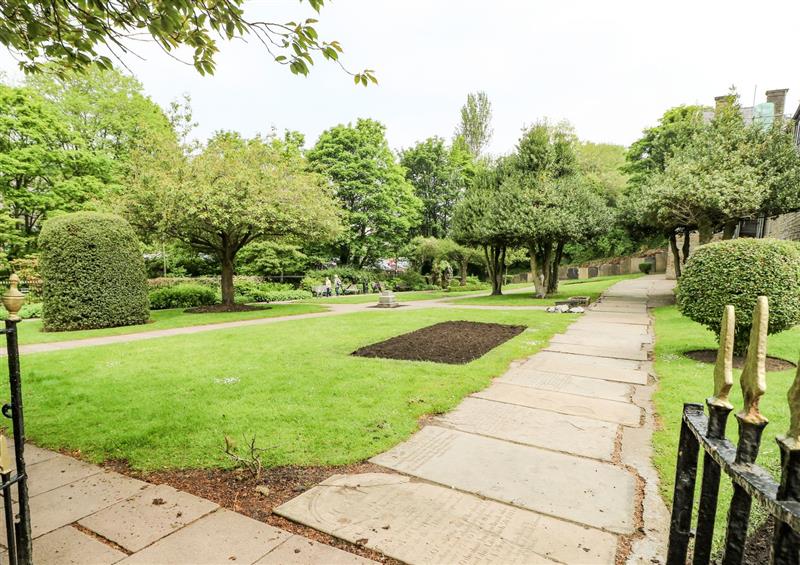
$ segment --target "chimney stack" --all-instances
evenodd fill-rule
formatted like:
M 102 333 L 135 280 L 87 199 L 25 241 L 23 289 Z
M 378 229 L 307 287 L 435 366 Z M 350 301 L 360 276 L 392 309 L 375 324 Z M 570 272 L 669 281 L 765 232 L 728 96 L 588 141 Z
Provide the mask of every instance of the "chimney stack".
M 724 95 L 718 96 L 715 97 L 715 113 L 716 115 L 724 105 L 729 104 L 731 100 L 731 96 L 728 94 Z
M 775 116 L 781 118 L 784 116 L 786 95 L 789 89 L 776 89 L 766 91 L 767 103 L 774 103 L 775 112 Z

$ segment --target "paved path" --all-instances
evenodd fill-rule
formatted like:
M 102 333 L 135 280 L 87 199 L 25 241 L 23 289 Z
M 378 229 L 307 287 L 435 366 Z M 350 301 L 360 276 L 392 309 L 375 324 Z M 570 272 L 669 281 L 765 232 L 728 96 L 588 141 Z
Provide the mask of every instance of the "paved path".
M 657 477 L 650 461 L 653 416 L 649 398 L 653 389 L 649 354 L 653 337 L 647 303 L 665 302 L 673 285 L 658 275 L 620 282 L 609 289 L 601 300 L 543 350 L 509 370 L 486 389 L 467 397 L 454 411 L 433 419 L 407 441 L 370 460 L 388 469 L 386 473 L 336 475 L 274 510 L 280 515 L 411 564 L 450 563 L 661 563 L 668 516 L 658 493 Z
M 28 464 L 33 539 L 33 560 L 36 565 L 106 565 L 110 564 L 185 565 L 213 564 L 304 565 L 312 564 L 367 565 L 375 562 L 308 539 L 220 507 L 212 502 L 164 485 L 154 485 L 121 475 L 54 452 L 26 445 L 26 460 Z M 0 561 L 5 562 L 5 556 L 0 554 Z M 6 543 L 2 534 L 0 544 Z

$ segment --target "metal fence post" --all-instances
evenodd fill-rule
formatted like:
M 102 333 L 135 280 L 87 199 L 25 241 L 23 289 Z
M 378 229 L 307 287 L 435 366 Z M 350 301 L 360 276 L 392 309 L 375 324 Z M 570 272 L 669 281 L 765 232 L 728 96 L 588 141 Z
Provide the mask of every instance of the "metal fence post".
M 783 500 L 800 501 L 800 447 L 793 438 L 785 437 L 776 438 L 781 454 L 781 479 L 777 494 L 777 500 Z M 776 519 L 774 530 L 772 553 L 772 563 L 776 565 L 800 565 L 800 536 L 786 523 Z
M 667 565 L 685 565 L 689 542 L 691 535 L 691 523 L 698 457 L 699 442 L 690 429 L 684 416 L 682 420 L 678 450 L 673 501 L 667 557 Z M 684 407 L 683 414 L 691 410 L 697 410 L 702 411 L 702 405 L 686 403 Z

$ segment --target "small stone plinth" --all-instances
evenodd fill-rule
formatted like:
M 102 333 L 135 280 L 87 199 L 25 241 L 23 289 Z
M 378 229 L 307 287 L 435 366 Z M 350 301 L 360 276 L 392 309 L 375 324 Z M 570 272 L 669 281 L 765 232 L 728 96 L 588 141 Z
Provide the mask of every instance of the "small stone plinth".
M 392 292 L 387 291 L 383 291 L 379 297 L 377 307 L 382 308 L 394 308 L 400 306 L 395 296 Z

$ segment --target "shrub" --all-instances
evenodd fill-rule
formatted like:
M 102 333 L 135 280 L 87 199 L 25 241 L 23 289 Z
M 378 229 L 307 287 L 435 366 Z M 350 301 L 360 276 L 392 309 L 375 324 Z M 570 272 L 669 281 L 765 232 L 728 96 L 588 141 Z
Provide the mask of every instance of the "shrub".
M 209 287 L 195 284 L 183 284 L 175 286 L 159 288 L 150 292 L 149 297 L 151 308 L 156 309 L 183 308 L 188 308 L 211 305 L 215 304 L 219 301 L 215 290 Z
M 790 328 L 800 322 L 800 248 L 796 243 L 769 239 L 738 239 L 703 245 L 691 254 L 679 281 L 676 293 L 679 309 L 683 314 L 707 327 L 718 335 L 720 322 L 725 305 L 732 304 L 736 310 L 736 328 L 735 349 L 737 354 L 743 354 L 748 343 L 753 311 L 759 295 L 765 295 L 770 299 L 769 334 L 777 333 Z
M 640 271 L 646 275 L 650 273 L 653 267 L 653 263 L 647 262 L 641 262 L 638 267 Z
M 300 285 L 300 288 L 307 291 L 312 291 L 315 287 L 323 285 L 326 277 L 333 281 L 335 276 L 338 275 L 345 286 L 354 284 L 360 287 L 365 280 L 370 286 L 373 281 L 382 280 L 386 277 L 381 272 L 368 270 L 345 267 L 338 267 L 328 269 L 311 271 L 307 272 Z
M 452 292 L 470 292 L 490 289 L 492 287 L 489 283 L 480 281 L 477 276 L 468 276 L 466 279 L 466 284 L 462 286 L 459 279 L 454 279 L 450 282 L 449 291 Z
M 256 290 L 248 295 L 249 302 L 273 302 L 293 300 L 302 300 L 312 298 L 312 293 L 308 291 L 302 290 L 289 289 L 287 290 Z
M 93 212 L 79 212 L 56 217 L 44 223 L 39 239 L 41 270 L 43 282 L 43 322 L 45 331 L 61 331 L 121 326 L 145 323 L 149 318 L 146 272 L 138 241 L 130 225 L 118 216 Z

